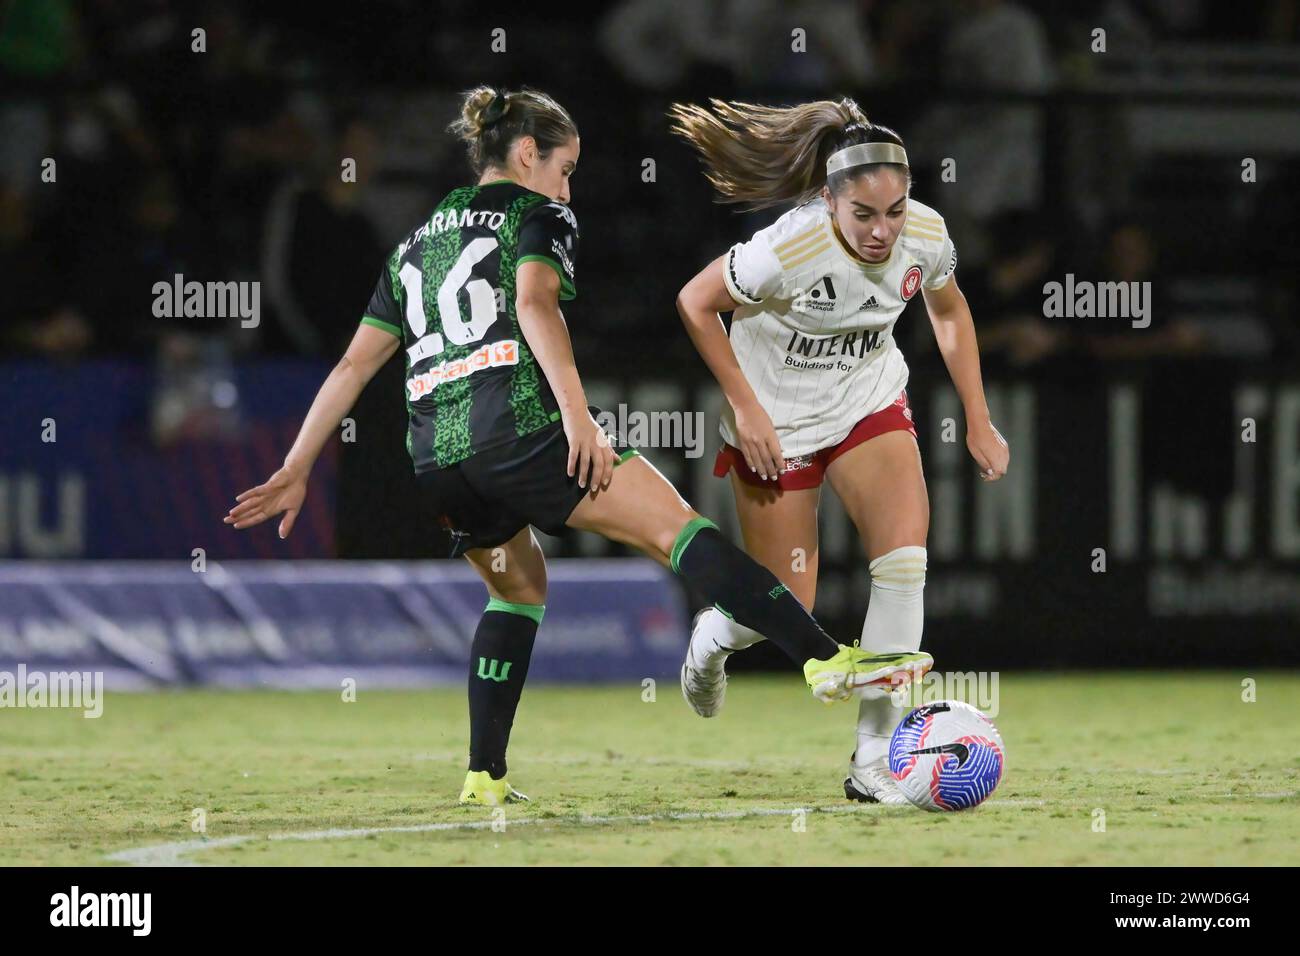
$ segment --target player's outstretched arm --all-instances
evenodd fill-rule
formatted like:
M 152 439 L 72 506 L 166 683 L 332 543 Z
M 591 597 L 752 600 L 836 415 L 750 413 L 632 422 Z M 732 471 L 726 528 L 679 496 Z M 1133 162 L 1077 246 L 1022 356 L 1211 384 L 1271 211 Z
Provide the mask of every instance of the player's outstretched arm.
M 363 324 L 358 329 L 344 356 L 326 379 L 317 394 L 283 466 L 264 483 L 236 496 L 236 504 L 223 520 L 237 529 L 251 527 L 279 514 L 284 513 L 277 532 L 283 540 L 289 534 L 305 497 L 307 477 L 324 446 L 369 381 L 398 348 L 400 340 L 386 331 Z
M 939 348 L 963 406 L 968 430 L 967 441 L 968 449 L 978 464 L 982 480 L 997 480 L 1005 474 L 1009 465 L 1009 447 L 992 423 L 983 388 L 976 334 L 970 308 L 954 276 L 938 289 L 922 291 Z

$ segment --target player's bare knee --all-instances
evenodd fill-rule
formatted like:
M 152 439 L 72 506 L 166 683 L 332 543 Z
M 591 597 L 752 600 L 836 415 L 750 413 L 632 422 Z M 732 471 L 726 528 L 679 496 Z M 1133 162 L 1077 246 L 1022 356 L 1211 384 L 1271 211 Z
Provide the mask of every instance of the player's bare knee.
M 501 600 L 521 604 L 544 604 L 547 596 L 547 581 L 544 571 L 539 575 L 518 567 L 512 568 L 508 566 L 496 571 L 485 569 L 480 565 L 476 565 L 491 595 Z
M 680 528 L 672 531 L 664 530 L 658 530 L 646 539 L 641 549 L 649 556 L 662 563 L 666 564 L 670 561 L 672 553 Z
M 493 597 L 513 603 L 528 604 L 545 604 L 548 585 L 544 557 L 536 540 L 528 542 L 510 544 L 482 550 L 465 556 L 479 574 Z
M 542 605 L 546 603 L 547 591 L 544 585 L 540 587 L 530 584 L 526 584 L 519 587 L 509 589 L 496 596 L 503 600 L 517 604 Z
M 674 512 L 655 522 L 654 527 L 649 531 L 640 547 L 647 555 L 665 564 L 670 563 L 672 554 L 683 532 L 691 522 L 703 517 L 691 509 L 687 509 L 681 514 Z

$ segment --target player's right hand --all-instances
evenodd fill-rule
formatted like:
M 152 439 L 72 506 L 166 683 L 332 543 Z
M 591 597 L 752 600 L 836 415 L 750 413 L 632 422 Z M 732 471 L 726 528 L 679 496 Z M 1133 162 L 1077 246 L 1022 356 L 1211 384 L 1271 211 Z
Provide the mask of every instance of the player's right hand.
M 284 540 L 290 532 L 304 500 L 306 491 L 306 476 L 286 465 L 273 474 L 265 483 L 243 492 L 236 497 L 237 503 L 222 521 L 238 529 L 251 527 L 279 514 L 284 513 L 278 529 L 279 537 Z
M 569 446 L 567 473 L 570 477 L 575 476 L 575 467 L 579 486 L 583 488 L 604 489 L 612 477 L 617 457 L 605 432 L 585 409 L 582 414 L 563 418 L 563 427 Z
M 748 466 L 766 480 L 777 480 L 781 471 L 785 469 L 785 462 L 775 429 L 768 414 L 757 401 L 733 406 L 739 445 Z

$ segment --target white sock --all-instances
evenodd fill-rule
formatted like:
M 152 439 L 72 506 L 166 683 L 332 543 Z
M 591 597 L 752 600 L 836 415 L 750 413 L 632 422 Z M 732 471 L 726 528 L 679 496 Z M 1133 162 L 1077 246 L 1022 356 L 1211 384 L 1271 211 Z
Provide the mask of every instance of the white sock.
M 859 646 L 873 653 L 914 652 L 920 649 L 923 625 L 923 592 L 925 581 L 927 550 L 919 546 L 903 546 L 870 561 L 871 585 L 869 605 Z M 865 765 L 886 756 L 893 731 L 908 709 L 905 705 L 895 704 L 892 693 L 860 700 L 855 763 Z
M 726 658 L 735 651 L 744 649 L 766 639 L 757 632 L 735 622 L 715 607 L 710 607 L 699 615 L 690 642 L 691 665 L 702 670 L 720 669 L 724 666 Z

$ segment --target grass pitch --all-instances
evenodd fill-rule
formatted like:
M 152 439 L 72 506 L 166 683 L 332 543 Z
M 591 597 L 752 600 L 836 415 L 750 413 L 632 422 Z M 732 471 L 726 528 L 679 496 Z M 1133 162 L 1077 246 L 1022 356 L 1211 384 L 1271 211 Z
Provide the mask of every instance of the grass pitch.
M 814 703 L 796 676 L 733 678 L 723 715 L 707 722 L 688 711 L 674 682 L 660 682 L 655 702 L 643 702 L 641 685 L 527 688 L 511 745 L 511 782 L 534 800 L 498 813 L 454 804 L 464 775 L 467 723 L 463 690 L 361 691 L 353 704 L 332 693 L 183 691 L 109 695 L 99 720 L 60 710 L 0 710 L 0 863 L 36 865 L 190 862 L 207 865 L 740 864 L 1296 865 L 1300 860 L 1300 674 L 1254 671 L 1258 701 L 1244 703 L 1239 673 L 1001 674 L 999 726 L 1008 749 L 1008 772 L 987 805 L 955 815 L 849 804 L 839 789 L 855 733 L 856 707 Z M 201 809 L 207 833 L 193 831 Z

